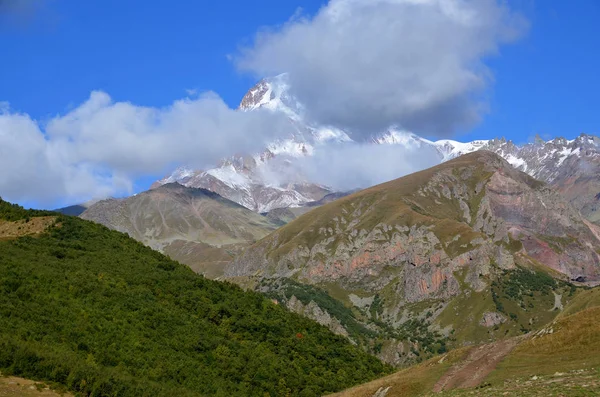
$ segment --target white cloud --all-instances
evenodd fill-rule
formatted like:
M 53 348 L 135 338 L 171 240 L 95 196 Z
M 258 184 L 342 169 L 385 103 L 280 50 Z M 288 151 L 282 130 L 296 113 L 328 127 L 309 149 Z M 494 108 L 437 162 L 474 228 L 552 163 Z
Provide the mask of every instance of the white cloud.
M 332 0 L 313 17 L 295 17 L 281 27 L 260 32 L 251 46 L 242 50 L 236 59 L 239 69 L 253 72 L 260 77 L 289 72 L 292 93 L 305 105 L 309 117 L 321 123 L 333 125 L 354 131 L 355 137 L 381 130 L 393 125 L 420 133 L 443 135 L 476 123 L 487 108 L 483 93 L 493 77 L 484 62 L 486 57 L 497 53 L 499 45 L 515 39 L 526 29 L 526 20 L 511 12 L 504 3 L 496 0 Z
M 389 144 L 361 143 L 349 142 L 327 144 L 315 147 L 313 155 L 299 158 L 275 158 L 263 171 L 262 176 L 268 181 L 275 184 L 293 183 L 303 179 L 329 187 L 336 191 L 347 191 L 359 188 L 364 188 L 395 179 L 437 165 L 441 162 L 442 157 L 435 147 L 427 145 L 408 146 Z
M 223 157 L 240 152 L 255 152 L 263 149 L 267 142 L 289 134 L 290 124 L 284 116 L 265 111 L 251 112 L 240 112 L 230 109 L 216 94 L 208 93 L 193 99 L 182 99 L 165 108 L 143 107 L 124 102 L 113 102 L 105 92 L 93 92 L 88 100 L 67 114 L 58 116 L 43 125 L 25 114 L 11 113 L 5 103 L 0 108 L 0 195 L 6 199 L 17 201 L 31 201 L 47 206 L 65 199 L 75 201 L 114 194 L 130 193 L 135 179 L 142 176 L 161 174 L 176 163 L 202 167 L 213 164 Z
M 499 46 L 516 38 L 524 31 L 525 22 L 498 0 L 332 0 L 313 17 L 296 16 L 281 27 L 260 33 L 252 46 L 244 49 L 234 59 L 240 69 L 250 71 L 262 77 L 288 72 L 291 93 L 303 106 L 308 122 L 334 126 L 350 131 L 360 140 L 393 125 L 422 134 L 443 135 L 477 122 L 486 108 L 485 93 L 493 77 L 485 64 L 486 57 L 497 53 Z M 294 127 L 285 117 L 265 110 L 239 112 L 231 109 L 214 93 L 199 93 L 189 89 L 188 96 L 164 108 L 144 107 L 125 102 L 115 102 L 104 92 L 93 92 L 87 101 L 68 113 L 41 123 L 24 114 L 11 112 L 5 102 L 0 104 L 0 195 L 9 200 L 34 202 L 47 206 L 66 201 L 84 201 L 92 197 L 131 193 L 136 178 L 161 174 L 180 164 L 203 169 L 234 153 L 256 153 L 276 138 L 289 137 Z M 434 154 L 415 154 L 398 146 L 350 145 L 321 147 L 312 158 L 300 161 L 297 169 L 287 167 L 285 173 L 303 172 L 309 179 L 341 190 L 372 185 L 434 164 Z M 43 2 L 19 0 L 19 11 Z M 0 13 L 11 14 L 15 9 L 0 0 Z
M 310 180 L 331 187 L 337 191 L 347 191 L 358 188 L 365 188 L 401 177 L 439 164 L 441 160 L 439 152 L 435 148 L 428 146 L 424 146 L 417 148 L 411 148 L 398 145 L 383 145 L 363 143 L 364 144 L 346 144 L 333 146 L 325 151 L 316 151 L 314 158 L 305 158 L 300 166 Z

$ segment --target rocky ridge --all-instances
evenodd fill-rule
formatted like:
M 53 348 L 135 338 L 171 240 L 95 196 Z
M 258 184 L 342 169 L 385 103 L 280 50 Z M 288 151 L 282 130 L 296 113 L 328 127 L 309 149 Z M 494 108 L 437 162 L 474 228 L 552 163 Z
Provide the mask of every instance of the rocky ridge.
M 225 275 L 237 281 L 264 284 L 263 279 L 289 280 L 321 288 L 353 311 L 359 323 L 380 336 L 367 338 L 370 345 L 381 358 L 396 364 L 416 357 L 419 349 L 442 349 L 448 343 L 475 343 L 503 331 L 511 334 L 517 322 L 525 330 L 551 318 L 555 300 L 550 290 L 563 293 L 569 279 L 594 283 L 600 281 L 599 228 L 588 222 L 558 193 L 546 185 L 515 169 L 505 160 L 491 152 L 483 151 L 462 156 L 433 168 L 350 195 L 305 214 L 248 249 L 225 269 Z M 544 314 L 533 313 L 531 308 L 524 307 L 524 293 L 531 295 L 527 304 L 544 307 Z M 407 329 L 420 336 L 407 345 L 402 336 Z M 548 272 L 556 276 L 561 282 L 544 276 Z M 457 324 L 455 315 L 460 317 L 464 324 Z

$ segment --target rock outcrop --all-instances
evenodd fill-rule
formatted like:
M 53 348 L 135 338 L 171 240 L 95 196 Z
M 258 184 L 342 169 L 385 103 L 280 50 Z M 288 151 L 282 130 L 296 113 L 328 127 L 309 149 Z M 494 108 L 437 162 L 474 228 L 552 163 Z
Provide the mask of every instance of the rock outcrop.
M 466 310 L 466 308 L 450 309 L 454 303 L 478 295 L 490 305 L 497 304 L 511 294 L 498 296 L 493 287 L 516 268 L 545 269 L 563 279 L 600 280 L 599 233 L 595 226 L 586 221 L 562 196 L 542 183 L 515 169 L 500 157 L 490 152 L 482 151 L 466 155 L 433 168 L 350 195 L 303 215 L 251 247 L 225 268 L 225 276 L 237 279 L 273 279 L 288 278 L 303 283 L 322 286 L 363 315 L 364 325 L 376 319 L 375 327 L 381 330 L 384 324 L 399 330 L 415 321 L 423 323 L 426 329 L 451 337 L 445 320 L 450 310 Z M 486 327 L 503 323 L 500 319 L 482 312 L 482 318 L 467 314 L 468 327 Z M 351 294 L 360 297 L 379 297 L 378 306 L 349 298 Z M 386 346 L 398 338 L 387 338 Z M 489 306 L 487 312 L 493 312 L 493 306 Z
M 348 337 L 349 335 L 347 331 L 337 318 L 331 316 L 327 311 L 326 311 L 319 307 L 316 302 L 312 301 L 305 305 L 294 296 L 286 303 L 287 308 L 292 311 L 305 316 L 316 321 L 320 324 L 326 326 L 336 334 Z
M 480 322 L 480 325 L 489 328 L 503 323 L 506 322 L 506 317 L 503 315 L 499 313 L 495 312 L 485 312 Z

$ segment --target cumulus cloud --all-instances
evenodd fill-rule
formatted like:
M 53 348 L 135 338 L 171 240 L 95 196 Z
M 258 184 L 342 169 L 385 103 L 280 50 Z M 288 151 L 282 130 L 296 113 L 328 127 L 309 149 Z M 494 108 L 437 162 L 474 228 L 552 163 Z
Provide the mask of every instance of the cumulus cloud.
M 289 72 L 292 93 L 305 105 L 308 117 L 320 123 L 338 126 L 354 132 L 354 137 L 364 137 L 393 125 L 420 133 L 444 135 L 477 122 L 486 110 L 485 90 L 492 80 L 492 74 L 485 64 L 486 57 L 497 53 L 500 45 L 517 39 L 526 29 L 526 21 L 498 0 L 332 0 L 313 17 L 295 17 L 280 27 L 260 32 L 252 45 L 241 50 L 236 59 L 239 68 L 261 77 Z
M 401 177 L 439 164 L 441 159 L 439 153 L 432 147 L 409 148 L 398 145 L 382 145 L 363 143 L 348 143 L 331 147 L 326 150 L 316 152 L 314 157 L 302 159 L 299 164 L 302 170 L 310 180 L 332 188 L 337 191 L 347 191 L 358 188 L 365 188 Z
M 439 164 L 442 159 L 440 154 L 433 146 L 425 145 L 413 146 L 367 143 L 346 142 L 337 144 L 328 144 L 316 147 L 312 156 L 297 158 L 276 158 L 264 168 L 262 176 L 270 183 L 277 184 L 293 183 L 303 179 L 326 186 L 336 191 L 348 191 L 360 188 L 365 188 L 401 177 Z
M 203 167 L 216 163 L 219 159 L 237 152 L 253 152 L 262 150 L 267 143 L 282 136 L 288 136 L 290 125 L 286 117 L 267 111 L 239 112 L 229 108 L 216 94 L 206 93 L 193 99 L 187 98 L 176 101 L 167 108 L 144 107 L 125 102 L 113 102 L 106 92 L 92 92 L 88 100 L 67 114 L 58 116 L 42 124 L 26 114 L 11 112 L 6 103 L 0 107 L 0 193 L 6 199 L 17 201 L 32 201 L 48 206 L 60 199 L 83 200 L 99 196 L 131 193 L 134 180 L 139 177 L 166 172 L 168 168 L 180 164 Z
M 526 23 L 500 0 L 332 0 L 314 16 L 297 15 L 280 27 L 260 32 L 251 46 L 243 49 L 234 58 L 240 70 L 249 71 L 261 78 L 287 72 L 290 92 L 299 102 L 307 123 L 338 127 L 350 132 L 356 140 L 366 142 L 371 135 L 393 126 L 422 134 L 444 135 L 477 122 L 486 108 L 485 93 L 494 78 L 485 63 L 488 56 L 496 54 L 500 45 L 516 40 L 526 28 Z M 164 108 L 144 107 L 126 102 L 115 102 L 104 92 L 92 92 L 88 100 L 71 111 L 43 122 L 10 110 L 6 104 L 0 104 L 0 195 L 13 201 L 38 203 L 44 206 L 67 201 L 76 202 L 98 197 L 131 193 L 137 178 L 165 173 L 178 164 L 203 169 L 234 153 L 258 153 L 272 140 L 290 137 L 294 127 L 284 115 L 262 110 L 239 112 L 230 108 L 214 93 L 199 94 L 189 89 L 188 96 Z M 359 143 L 321 146 L 312 157 L 288 163 L 271 175 L 275 180 L 304 174 L 308 180 L 343 190 L 373 185 L 438 163 L 437 153 L 416 152 L 397 146 L 382 146 Z M 28 15 L 42 4 L 44 0 L 0 0 L 0 16 Z

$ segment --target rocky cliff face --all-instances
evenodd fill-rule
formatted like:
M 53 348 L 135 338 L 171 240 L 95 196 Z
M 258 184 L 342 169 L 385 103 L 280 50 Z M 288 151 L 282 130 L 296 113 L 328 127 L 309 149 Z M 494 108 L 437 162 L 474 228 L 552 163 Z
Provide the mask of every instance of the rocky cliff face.
M 190 188 L 175 184 L 168 184 L 156 189 L 148 191 L 126 199 L 113 199 L 101 201 L 93 205 L 82 214 L 82 218 L 103 224 L 108 227 L 128 234 L 137 240 L 153 248 L 163 252 L 201 272 L 207 272 L 211 276 L 217 276 L 225 262 L 229 261 L 241 248 L 265 236 L 279 226 L 266 218 L 222 197 L 208 190 Z
M 502 295 L 503 288 L 509 289 L 515 274 L 529 281 L 528 272 L 543 279 L 534 269 L 543 269 L 561 278 L 593 283 L 600 280 L 599 234 L 596 227 L 587 221 L 559 194 L 542 183 L 515 169 L 502 158 L 492 153 L 482 151 L 460 157 L 433 168 L 350 195 L 305 214 L 248 249 L 225 269 L 225 275 L 237 279 L 289 279 L 323 288 L 338 299 L 356 310 L 363 325 L 388 332 L 384 345 L 388 347 L 399 341 L 393 335 L 416 321 L 424 322 L 420 332 L 425 340 L 434 338 L 426 332 L 440 332 L 450 338 L 452 329 L 459 334 L 461 343 L 477 341 L 494 318 L 506 317 L 505 307 L 516 305 L 510 292 Z M 457 307 L 458 302 L 476 297 L 487 303 L 472 312 L 465 303 Z M 454 314 L 465 317 L 467 323 L 459 328 L 455 321 L 447 321 Z M 518 303 L 513 318 L 529 316 Z M 514 320 L 493 325 L 510 330 Z M 549 305 L 554 303 L 550 294 L 538 298 Z M 532 325 L 542 317 L 530 316 L 527 321 Z M 402 352 L 411 348 L 402 342 Z M 408 356 L 393 358 L 397 363 Z M 518 272 L 521 268 L 531 269 L 522 274 Z
M 461 258 L 463 254 L 493 244 L 486 252 L 497 251 L 496 260 L 503 264 L 509 261 L 508 247 L 516 242 L 523 246 L 521 252 L 572 278 L 582 276 L 595 280 L 600 274 L 599 259 L 595 250 L 599 243 L 594 226 L 590 226 L 562 197 L 544 184 L 514 169 L 499 157 L 486 152 L 469 155 L 437 167 L 357 193 L 313 211 L 278 231 L 246 254 L 251 256 L 255 250 L 264 249 L 267 253 L 263 263 L 241 257 L 229 270 L 233 276 L 276 267 L 266 272 L 288 277 L 292 275 L 312 281 L 346 278 L 361 280 L 375 273 L 392 260 L 411 263 L 416 267 L 426 262 L 435 265 Z
M 493 151 L 509 161 L 516 168 L 554 187 L 562 193 L 565 198 L 589 220 L 596 223 L 600 220 L 599 203 L 600 183 L 600 138 L 582 133 L 577 139 L 569 140 L 558 138 L 548 141 L 537 138 L 533 143 L 519 146 L 509 141 L 496 139 L 489 142 L 481 148 Z

